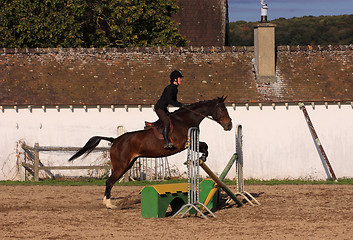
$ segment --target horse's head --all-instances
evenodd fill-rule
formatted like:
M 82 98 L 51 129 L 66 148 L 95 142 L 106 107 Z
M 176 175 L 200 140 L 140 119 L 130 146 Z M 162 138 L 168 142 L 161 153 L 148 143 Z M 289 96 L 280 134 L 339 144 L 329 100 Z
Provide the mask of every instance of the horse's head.
M 227 97 L 225 97 L 221 96 L 223 97 L 218 97 L 216 100 L 216 107 L 215 111 L 211 114 L 212 118 L 218 122 L 224 129 L 224 130 L 228 131 L 232 129 L 232 120 L 229 116 L 228 112 L 224 103 Z

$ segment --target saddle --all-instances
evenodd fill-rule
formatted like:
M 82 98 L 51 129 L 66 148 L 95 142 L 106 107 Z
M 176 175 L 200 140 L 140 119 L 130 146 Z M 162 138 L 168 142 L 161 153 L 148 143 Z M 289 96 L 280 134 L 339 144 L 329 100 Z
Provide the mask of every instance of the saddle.
M 144 130 L 147 130 L 152 128 L 156 138 L 161 140 L 165 139 L 163 137 L 162 130 L 163 132 L 163 125 L 161 120 L 158 120 L 154 122 L 149 122 L 145 121 L 145 125 Z M 171 138 L 171 134 L 173 131 L 173 125 L 171 119 L 169 119 L 169 137 L 172 142 L 173 142 Z

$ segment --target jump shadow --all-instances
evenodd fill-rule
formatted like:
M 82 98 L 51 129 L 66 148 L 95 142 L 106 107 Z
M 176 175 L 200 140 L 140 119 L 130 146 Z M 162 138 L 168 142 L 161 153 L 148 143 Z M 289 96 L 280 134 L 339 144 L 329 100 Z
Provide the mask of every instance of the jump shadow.
M 229 201 L 231 198 L 225 193 L 220 193 L 219 196 L 218 205 L 210 210 L 212 210 L 212 212 L 216 212 L 223 209 L 237 208 L 241 208 L 233 201 L 232 200 L 230 204 Z M 260 192 L 258 193 L 249 193 L 255 198 L 261 198 L 261 195 L 265 194 L 264 192 Z M 240 199 L 242 197 L 239 197 L 239 199 L 244 205 L 250 205 L 248 201 L 245 199 Z
M 216 212 L 223 209 L 240 208 L 237 204 L 232 201 L 232 203 L 228 203 L 227 201 L 231 198 L 225 193 L 221 193 L 220 192 L 217 206 L 216 206 L 211 209 L 210 209 L 213 213 L 217 213 Z M 171 211 L 170 210 L 166 212 L 166 216 L 164 217 L 171 217 L 176 213 L 178 209 Z M 261 195 L 265 194 L 264 192 L 260 192 L 258 193 L 249 193 L 255 198 L 261 198 Z M 250 205 L 248 201 L 245 199 L 241 199 L 240 201 L 245 205 Z M 211 216 L 209 215 L 211 214 L 206 211 L 202 213 L 206 216 Z M 196 215 L 194 214 L 189 214 L 191 215 L 187 215 L 187 217 L 191 217 Z M 201 216 L 197 215 L 197 216 L 201 218 Z

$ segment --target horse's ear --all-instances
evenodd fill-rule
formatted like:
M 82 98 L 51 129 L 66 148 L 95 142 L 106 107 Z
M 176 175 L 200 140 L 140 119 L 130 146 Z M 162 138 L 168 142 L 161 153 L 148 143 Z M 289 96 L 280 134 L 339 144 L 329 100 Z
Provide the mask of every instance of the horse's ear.
M 222 97 L 218 98 L 219 100 L 219 102 L 224 102 L 226 100 L 227 96 L 225 97 L 224 98 L 224 94 Z

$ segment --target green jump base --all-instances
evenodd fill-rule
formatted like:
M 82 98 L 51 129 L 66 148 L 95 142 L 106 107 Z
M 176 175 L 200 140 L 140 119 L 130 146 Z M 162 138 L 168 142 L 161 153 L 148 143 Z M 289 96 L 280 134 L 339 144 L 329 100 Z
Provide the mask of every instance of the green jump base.
M 153 185 L 144 187 L 140 192 L 141 196 L 141 216 L 145 218 L 161 218 L 165 217 L 170 204 L 172 211 L 171 215 L 177 212 L 183 205 L 188 203 L 188 183 L 179 183 L 177 184 L 169 184 Z M 204 201 L 213 187 L 215 183 L 211 180 L 207 179 L 201 182 L 199 186 L 199 201 L 204 203 Z M 218 194 L 215 194 L 207 206 L 210 210 L 218 205 Z M 191 215 L 197 212 L 195 210 L 191 210 L 190 213 Z

